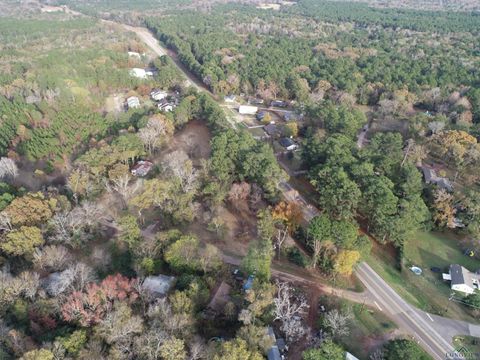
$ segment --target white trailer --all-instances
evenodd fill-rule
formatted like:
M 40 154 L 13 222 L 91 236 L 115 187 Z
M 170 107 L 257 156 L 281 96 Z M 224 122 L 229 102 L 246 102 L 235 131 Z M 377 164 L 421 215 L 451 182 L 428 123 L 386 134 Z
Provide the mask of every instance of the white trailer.
M 254 115 L 257 113 L 258 109 L 259 108 L 255 106 L 241 105 L 238 110 L 240 114 L 249 115 Z

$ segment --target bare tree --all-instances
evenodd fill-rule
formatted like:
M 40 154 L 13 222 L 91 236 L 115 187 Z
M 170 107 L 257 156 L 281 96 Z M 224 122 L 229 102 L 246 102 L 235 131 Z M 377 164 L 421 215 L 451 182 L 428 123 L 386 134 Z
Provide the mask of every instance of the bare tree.
M 441 132 L 445 127 L 445 122 L 441 121 L 435 121 L 428 123 L 428 127 L 432 133 L 433 134 L 437 134 Z
M 7 179 L 11 180 L 15 179 L 18 175 L 18 170 L 17 165 L 16 165 L 14 160 L 13 160 L 9 158 L 3 157 L 1 158 L 0 159 L 0 179 Z
M 96 268 L 100 270 L 104 270 L 110 265 L 111 261 L 111 254 L 106 249 L 99 247 L 95 247 L 92 252 L 90 258 L 92 261 L 95 267 Z
M 279 260 L 280 258 L 281 250 L 284 243 L 287 238 L 288 232 L 288 228 L 286 227 L 284 228 L 277 228 L 277 232 L 275 236 L 274 237 L 274 247 L 277 251 L 277 256 Z
M 194 167 L 192 162 L 184 151 L 177 150 L 167 155 L 163 164 L 168 173 L 180 180 L 182 190 L 186 193 L 191 191 L 195 189 L 197 185 L 198 173 Z
M 127 207 L 127 200 L 135 193 L 139 186 L 137 181 L 133 183 L 135 184 L 130 185 L 131 175 L 127 173 L 123 175 L 106 181 L 105 182 L 105 187 L 108 192 L 115 192 L 119 194 L 121 198 L 124 209 Z
M 383 349 L 377 349 L 369 356 L 369 360 L 385 360 L 384 353 L 382 350 Z
M 22 289 L 21 294 L 26 298 L 32 300 L 34 299 L 38 289 L 40 285 L 40 278 L 38 273 L 27 271 L 24 271 L 15 279 Z
M 294 341 L 305 334 L 307 330 L 305 328 L 301 320 L 301 315 L 309 308 L 305 298 L 301 296 L 294 297 L 292 293 L 292 289 L 288 283 L 284 283 L 277 281 L 277 294 L 274 299 L 275 311 L 274 310 L 275 320 L 279 320 L 282 322 L 281 329 L 285 334 L 287 341 Z
M 143 128 L 139 130 L 138 135 L 144 144 L 147 151 L 151 154 L 161 145 L 164 140 L 162 137 L 166 135 L 167 131 L 167 122 L 163 118 L 153 117 L 148 120 L 147 125 Z
M 10 232 L 13 228 L 10 217 L 6 212 L 1 212 L 0 215 L 0 231 L 6 232 Z
M 158 331 L 155 329 L 151 329 L 135 339 L 134 346 L 135 352 L 143 358 L 147 360 L 155 360 L 160 358 L 160 347 L 169 337 L 167 333 L 163 331 Z
M 206 359 L 207 357 L 207 352 L 205 343 L 203 342 L 201 338 L 197 337 L 196 337 L 190 345 L 189 347 L 190 349 L 190 354 L 188 358 L 190 360 L 197 360 Z
M 72 257 L 67 248 L 63 246 L 51 245 L 50 246 L 46 246 L 42 249 L 37 248 L 33 256 L 33 262 L 36 268 L 44 270 L 57 271 L 61 271 L 65 269 L 68 263 L 72 262 Z
M 308 333 L 308 327 L 304 323 L 300 317 L 297 316 L 289 319 L 285 319 L 280 327 L 281 330 L 285 335 L 287 342 L 291 343 L 296 341 L 301 338 Z
M 95 274 L 92 268 L 87 265 L 83 263 L 76 263 L 65 270 L 53 277 L 47 285 L 47 292 L 53 296 L 57 296 L 64 293 L 74 291 L 74 290 L 81 291 L 85 288 L 87 284 L 92 282 L 96 279 Z
M 240 200 L 246 200 L 248 197 L 251 191 L 251 185 L 246 182 L 243 182 L 239 183 L 233 183 L 228 195 L 228 199 L 233 203 L 234 203 Z
M 106 316 L 95 329 L 96 334 L 105 340 L 107 344 L 124 343 L 131 343 L 131 338 L 133 335 L 141 333 L 143 330 L 143 321 L 141 317 L 136 315 L 132 315 L 132 310 L 126 303 L 119 302 L 115 305 L 115 309 L 107 314 Z
M 350 331 L 349 326 L 349 322 L 353 315 L 349 312 L 341 312 L 336 309 L 333 309 L 326 313 L 324 317 L 324 324 L 329 330 L 333 338 L 334 337 L 339 337 L 348 335 Z

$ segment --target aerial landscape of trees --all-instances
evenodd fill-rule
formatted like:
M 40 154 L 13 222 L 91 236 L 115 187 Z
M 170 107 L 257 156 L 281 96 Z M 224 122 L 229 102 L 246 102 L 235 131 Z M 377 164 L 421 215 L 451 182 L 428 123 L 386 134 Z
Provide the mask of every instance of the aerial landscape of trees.
M 443 11 L 434 5 L 421 9 L 398 2 L 399 10 L 376 3 L 305 0 L 294 2 L 168 0 L 159 5 L 157 1 L 44 1 L 16 4 L 0 0 L 0 65 L 0 359 L 242 359 L 264 359 L 275 348 L 289 359 L 344 359 L 346 350 L 364 359 L 430 359 L 418 342 L 400 334 L 406 329 L 370 304 L 355 273 L 365 261 L 411 303 L 411 290 L 425 286 L 424 297 L 447 298 L 450 289 L 431 275 L 412 285 L 410 266 L 437 267 L 426 260 L 449 261 L 415 248 L 426 234 L 448 238 L 447 256 L 474 265 L 480 252 L 480 191 L 480 63 L 478 55 L 480 16 L 469 11 Z M 430 313 L 473 322 L 478 314 L 477 292 L 443 308 L 432 306 Z M 149 29 L 165 49 L 160 57 L 138 36 Z M 258 105 L 257 117 L 237 113 L 239 105 Z M 266 136 L 262 128 L 275 124 L 279 134 Z M 425 264 L 413 263 L 411 252 L 419 252 Z M 280 139 L 294 142 L 294 151 L 280 144 Z M 133 76 L 130 69 L 144 70 L 145 76 Z M 226 95 L 235 95 L 235 105 L 228 105 Z M 166 95 L 161 101 L 154 98 L 155 91 Z

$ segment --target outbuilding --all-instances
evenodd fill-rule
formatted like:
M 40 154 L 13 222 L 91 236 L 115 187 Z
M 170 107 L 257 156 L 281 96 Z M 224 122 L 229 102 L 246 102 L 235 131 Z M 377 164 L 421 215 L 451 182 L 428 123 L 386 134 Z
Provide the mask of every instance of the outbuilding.
M 132 109 L 139 108 L 140 106 L 140 102 L 138 97 L 133 96 L 128 98 L 127 99 L 127 105 L 128 109 Z
M 145 79 L 147 78 L 147 74 L 145 70 L 140 68 L 132 68 L 129 73 L 130 73 L 131 76 L 141 79 Z
M 132 175 L 140 177 L 144 177 L 145 176 L 150 172 L 153 167 L 153 163 L 149 161 L 144 160 L 140 160 L 142 161 L 139 161 L 133 166 L 131 171 Z

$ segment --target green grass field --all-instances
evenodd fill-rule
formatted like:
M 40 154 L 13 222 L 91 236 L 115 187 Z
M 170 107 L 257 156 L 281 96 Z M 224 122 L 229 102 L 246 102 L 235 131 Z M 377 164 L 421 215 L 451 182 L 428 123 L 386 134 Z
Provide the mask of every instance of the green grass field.
M 429 268 L 438 267 L 448 272 L 448 266 L 453 263 L 457 263 L 472 271 L 476 271 L 480 266 L 480 261 L 464 256 L 455 237 L 436 233 L 418 232 L 416 236 L 408 241 L 405 245 L 404 254 L 404 265 L 401 271 L 392 265 L 397 263 L 395 258 L 378 246 L 366 262 L 376 271 L 407 301 L 413 305 L 431 313 L 471 322 L 476 320 L 470 316 L 465 307 L 459 304 L 449 301 L 448 298 L 451 293 L 449 283 L 443 281 L 440 274 L 433 273 Z M 423 274 L 419 276 L 412 273 L 408 268 L 413 265 L 422 268 Z
M 372 308 L 345 300 L 334 297 L 329 297 L 320 302 L 327 303 L 327 309 L 331 308 L 328 304 L 335 303 L 334 307 L 341 309 L 343 312 L 348 311 L 352 313 L 352 319 L 350 322 L 350 334 L 338 340 L 346 350 L 360 359 L 368 359 L 371 352 L 382 345 L 389 340 L 391 332 L 395 331 L 398 326 L 382 313 Z

